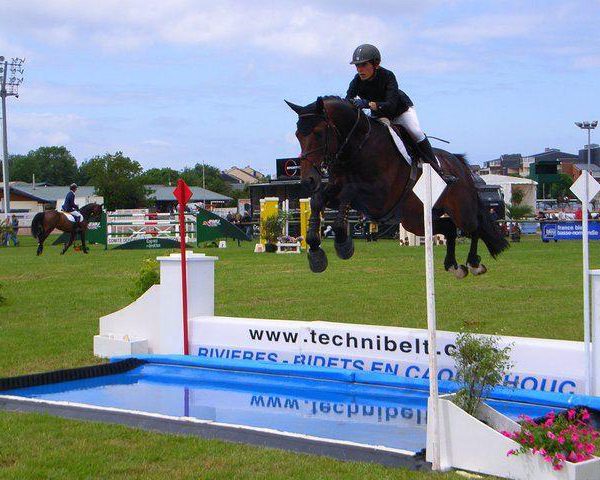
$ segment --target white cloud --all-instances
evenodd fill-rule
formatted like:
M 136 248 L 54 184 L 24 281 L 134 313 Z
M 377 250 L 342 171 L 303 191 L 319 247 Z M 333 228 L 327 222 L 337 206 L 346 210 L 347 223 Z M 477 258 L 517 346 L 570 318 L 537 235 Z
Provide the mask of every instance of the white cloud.
M 164 148 L 173 146 L 172 145 L 172 143 L 167 141 L 156 139 L 148 139 L 150 140 L 143 141 L 142 144 L 156 147 L 160 147 Z
M 422 33 L 423 37 L 447 43 L 472 44 L 488 40 L 531 36 L 544 20 L 543 15 L 533 14 L 486 14 L 467 18 L 446 26 L 437 26 L 426 30 Z

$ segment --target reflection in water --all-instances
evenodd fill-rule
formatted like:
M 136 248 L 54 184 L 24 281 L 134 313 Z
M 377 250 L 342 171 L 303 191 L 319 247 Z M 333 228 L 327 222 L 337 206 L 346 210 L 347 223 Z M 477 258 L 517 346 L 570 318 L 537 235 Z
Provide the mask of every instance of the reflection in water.
M 3 392 L 7 394 L 52 400 L 57 400 L 176 416 L 182 416 L 223 423 L 256 427 L 371 445 L 376 445 L 417 452 L 426 446 L 427 392 L 408 389 L 302 378 L 167 365 L 146 364 L 126 373 Z M 490 402 L 493 407 L 512 417 L 524 413 L 534 417 L 544 415 L 549 409 L 542 407 Z

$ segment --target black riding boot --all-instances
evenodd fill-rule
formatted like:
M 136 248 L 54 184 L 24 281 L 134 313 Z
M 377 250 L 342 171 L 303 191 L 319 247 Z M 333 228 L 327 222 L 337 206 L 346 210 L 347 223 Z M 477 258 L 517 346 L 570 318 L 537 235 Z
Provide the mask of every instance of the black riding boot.
M 454 183 L 458 179 L 454 176 L 449 174 L 444 173 L 432 149 L 432 147 L 428 139 L 426 138 L 417 144 L 421 152 L 423 161 L 430 164 L 435 171 L 441 176 L 444 181 L 448 184 Z
M 80 229 L 80 220 L 76 217 L 75 216 L 75 221 L 73 225 L 73 228 L 75 239 L 77 235 L 77 233 Z

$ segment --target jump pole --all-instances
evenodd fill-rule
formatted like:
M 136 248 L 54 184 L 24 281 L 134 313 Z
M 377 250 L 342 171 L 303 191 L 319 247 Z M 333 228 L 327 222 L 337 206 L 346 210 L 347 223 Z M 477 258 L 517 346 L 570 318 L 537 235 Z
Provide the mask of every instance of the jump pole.
M 600 186 L 596 180 L 591 176 L 588 170 L 584 170 L 578 178 L 569 189 L 582 201 L 582 247 L 583 279 L 583 310 L 584 332 L 584 341 L 585 363 L 584 367 L 585 381 L 585 394 L 599 395 L 597 381 L 600 363 L 600 355 L 599 348 L 593 348 L 590 354 L 590 343 L 597 347 L 600 346 L 598 335 L 591 336 L 592 323 L 590 317 L 590 283 L 592 280 L 589 267 L 589 235 L 588 218 L 589 200 L 595 196 L 600 190 Z M 599 326 L 593 325 L 594 330 Z M 595 318 L 594 324 L 598 322 Z M 594 303 L 599 299 L 595 298 Z
M 426 291 L 429 352 L 429 383 L 430 389 L 428 407 L 428 435 L 432 435 L 432 470 L 437 471 L 441 470 L 440 459 L 440 442 L 439 433 L 437 359 L 436 330 L 435 283 L 434 278 L 432 209 L 437 200 L 443 192 L 446 186 L 442 178 L 432 169 L 431 165 L 424 163 L 422 174 L 412 190 L 423 203 L 423 212 L 425 236 Z
M 185 220 L 185 206 L 193 194 L 183 179 L 178 179 L 177 186 L 173 192 L 174 196 L 178 200 L 179 204 L 180 245 L 181 253 L 181 274 L 182 300 L 183 332 L 184 354 L 189 355 L 188 326 L 188 313 L 187 290 L 187 280 L 186 247 L 185 239 L 186 235 Z

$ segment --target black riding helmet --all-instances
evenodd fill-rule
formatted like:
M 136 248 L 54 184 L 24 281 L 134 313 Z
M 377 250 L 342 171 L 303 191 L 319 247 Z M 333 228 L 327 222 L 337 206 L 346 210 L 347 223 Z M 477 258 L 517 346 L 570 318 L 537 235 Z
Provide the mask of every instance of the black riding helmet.
M 374 46 L 370 44 L 362 44 L 356 48 L 353 54 L 352 59 L 350 63 L 355 65 L 369 61 L 372 61 L 377 64 L 381 62 L 381 55 L 378 49 Z

